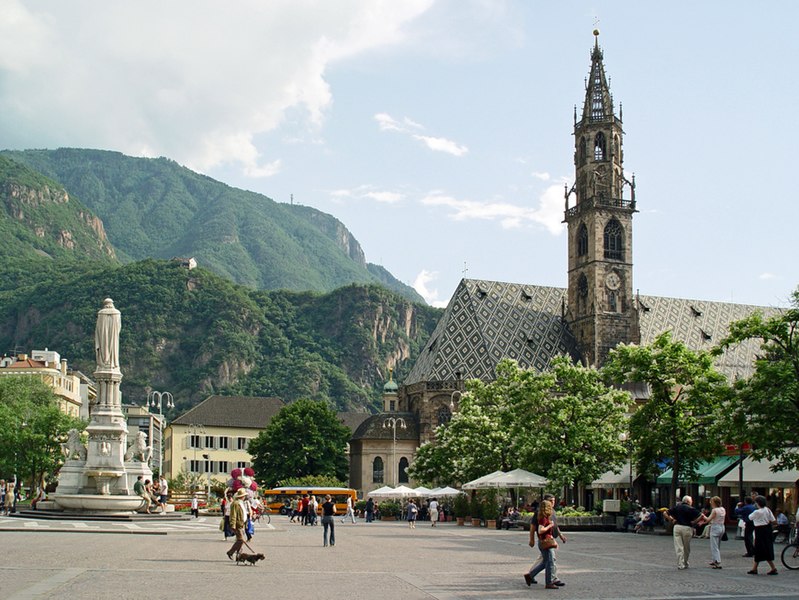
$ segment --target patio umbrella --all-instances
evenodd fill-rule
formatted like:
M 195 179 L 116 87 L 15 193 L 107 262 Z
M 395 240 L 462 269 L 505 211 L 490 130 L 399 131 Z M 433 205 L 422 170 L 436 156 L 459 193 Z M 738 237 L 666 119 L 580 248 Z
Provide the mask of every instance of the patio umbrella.
M 481 487 L 506 488 L 543 488 L 548 484 L 548 480 L 544 477 L 534 473 L 521 469 L 516 469 L 485 481 Z
M 394 488 L 387 486 L 382 487 L 367 493 L 367 496 L 370 496 L 378 498 L 385 498 L 389 497 L 388 494 L 394 491 Z
M 444 497 L 455 496 L 461 493 L 460 491 L 454 488 L 448 486 L 441 488 L 436 488 L 430 491 L 429 495 L 432 497 Z
M 383 497 L 392 498 L 412 498 L 418 496 L 417 491 L 404 485 L 400 485 L 384 495 Z
M 427 497 L 431 495 L 431 491 L 430 489 L 423 486 L 420 486 L 414 489 L 418 497 Z
M 485 485 L 486 482 L 505 474 L 502 470 L 497 470 L 497 471 L 468 482 L 461 487 L 464 489 L 477 489 L 485 487 L 490 487 Z

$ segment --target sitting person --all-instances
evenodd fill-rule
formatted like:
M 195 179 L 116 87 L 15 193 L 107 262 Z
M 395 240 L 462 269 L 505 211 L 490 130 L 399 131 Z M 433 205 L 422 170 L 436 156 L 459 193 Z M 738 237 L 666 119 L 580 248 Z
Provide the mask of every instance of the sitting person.
M 775 514 L 776 518 L 777 526 L 774 532 L 774 541 L 776 541 L 778 535 L 782 535 L 785 542 L 787 542 L 790 535 L 790 526 L 788 518 L 782 510 L 777 509 Z
M 630 512 L 625 518 L 623 526 L 625 532 L 628 531 L 630 526 L 635 527 L 640 520 L 641 516 L 641 511 L 636 511 L 634 512 Z

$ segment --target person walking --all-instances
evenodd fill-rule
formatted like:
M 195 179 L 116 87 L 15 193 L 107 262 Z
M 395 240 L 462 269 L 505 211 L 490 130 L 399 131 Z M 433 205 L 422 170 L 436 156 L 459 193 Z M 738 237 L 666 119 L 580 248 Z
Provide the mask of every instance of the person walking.
M 309 499 L 308 508 L 308 524 L 312 526 L 316 525 L 318 505 L 315 495 L 311 495 Z
M 418 508 L 413 500 L 411 499 L 408 504 L 407 509 L 407 520 L 409 524 L 409 529 L 415 529 L 416 518 L 418 512 Z
M 168 484 L 166 479 L 162 474 L 159 478 L 159 499 L 158 503 L 161 508 L 161 513 L 166 515 L 166 509 L 168 497 Z
M 432 498 L 429 504 L 430 517 L 431 521 L 431 526 L 435 527 L 438 520 L 439 514 L 438 506 L 439 506 L 436 498 Z
M 328 546 L 328 530 L 329 532 L 329 543 L 331 547 L 335 545 L 335 530 L 334 523 L 336 510 L 335 505 L 332 501 L 331 497 L 329 494 L 325 496 L 325 501 L 322 505 L 323 544 L 324 548 Z
M 244 504 L 248 502 L 247 492 L 243 487 L 234 494 L 230 509 L 230 526 L 236 538 L 236 540 L 233 545 L 226 554 L 230 560 L 233 560 L 233 555 L 238 554 L 245 542 L 247 518 L 247 510 Z
M 538 538 L 538 547 L 542 560 L 536 562 L 524 576 L 525 581 L 528 586 L 536 582 L 534 577 L 543 570 L 545 570 L 545 589 L 558 589 L 559 585 L 555 585 L 552 570 L 553 566 L 553 552 L 557 545 L 553 532 L 555 525 L 551 518 L 553 514 L 553 503 L 548 500 L 542 500 L 536 519 L 536 526 L 531 525 L 529 546 L 536 547 L 535 539 Z
M 354 524 L 356 523 L 356 519 L 353 506 L 352 499 L 349 495 L 346 501 L 346 514 L 342 517 L 341 522 L 343 524 L 347 518 L 350 518 L 352 523 Z
M 668 520 L 674 523 L 673 532 L 674 545 L 677 558 L 678 570 L 689 569 L 690 543 L 694 533 L 693 525 L 700 517 L 701 513 L 693 505 L 693 500 L 691 496 L 685 495 L 682 500 L 664 514 Z
M 553 509 L 551 516 L 549 518 L 553 524 L 552 536 L 557 540 L 567 543 L 566 536 L 562 533 L 557 524 L 557 517 L 554 508 L 556 503 L 556 499 L 554 495 L 548 493 L 543 495 L 543 500 L 550 502 Z M 565 583 L 559 579 L 558 575 L 557 556 L 557 547 L 551 549 L 550 555 L 551 559 L 551 563 L 552 583 L 559 587 L 565 586 Z M 536 508 L 531 519 L 531 541 L 534 547 L 534 537 L 537 530 L 537 516 L 540 505 L 537 501 L 535 504 Z M 543 557 L 539 556 L 536 562 L 531 569 L 531 571 L 540 565 L 543 565 Z M 528 584 L 537 582 L 534 579 Z
M 199 517 L 199 512 L 198 508 L 199 504 L 198 498 L 196 493 L 192 495 L 191 504 L 191 514 L 195 519 Z
M 714 496 L 710 501 L 712 508 L 708 516 L 702 515 L 699 520 L 699 523 L 706 523 L 705 530 L 709 532 L 711 555 L 711 561 L 708 565 L 715 569 L 722 569 L 721 560 L 720 545 L 725 529 L 726 510 L 722 506 L 722 502 L 720 497 Z
M 756 508 L 754 501 L 751 497 L 746 497 L 742 503 L 739 502 L 735 510 L 736 516 L 744 522 L 744 535 L 745 553 L 743 557 L 754 557 L 754 526 L 749 518 L 751 514 Z
M 757 576 L 759 563 L 763 561 L 767 562 L 772 569 L 766 573 L 769 575 L 777 575 L 778 572 L 774 563 L 773 534 L 773 529 L 776 524 L 775 518 L 773 514 L 766 504 L 766 498 L 758 495 L 755 499 L 756 509 L 750 514 L 749 518 L 754 527 L 754 544 L 753 567 L 747 573 Z
M 374 518 L 374 508 L 375 510 L 374 500 L 371 498 L 369 498 L 366 503 L 365 511 L 366 515 L 366 522 L 368 523 L 373 522 Z

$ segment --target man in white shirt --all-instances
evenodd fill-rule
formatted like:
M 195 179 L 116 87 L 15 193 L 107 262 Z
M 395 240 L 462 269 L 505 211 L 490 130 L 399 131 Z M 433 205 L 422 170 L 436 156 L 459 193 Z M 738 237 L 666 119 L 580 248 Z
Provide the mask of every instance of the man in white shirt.
M 168 485 L 167 481 L 162 474 L 159 478 L 159 494 L 158 503 L 161 508 L 162 515 L 166 513 L 166 505 L 168 497 Z
M 356 520 L 352 502 L 352 499 L 349 495 L 347 498 L 347 504 L 346 513 L 344 517 L 342 518 L 341 522 L 344 523 L 347 518 L 350 518 L 353 524 L 355 524 Z

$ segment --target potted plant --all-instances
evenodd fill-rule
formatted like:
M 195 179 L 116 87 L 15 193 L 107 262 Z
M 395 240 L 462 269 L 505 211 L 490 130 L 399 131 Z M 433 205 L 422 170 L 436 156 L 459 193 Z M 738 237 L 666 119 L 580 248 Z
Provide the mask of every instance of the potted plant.
M 482 506 L 480 501 L 475 494 L 470 501 L 470 508 L 472 527 L 478 527 L 481 525 L 482 511 Z
M 402 509 L 401 505 L 396 501 L 389 501 L 380 502 L 379 507 L 381 518 L 381 520 L 391 521 L 396 520 L 396 516 L 400 514 Z
M 469 504 L 466 495 L 461 493 L 455 497 L 453 505 L 453 512 L 458 526 L 463 526 L 468 508 Z

